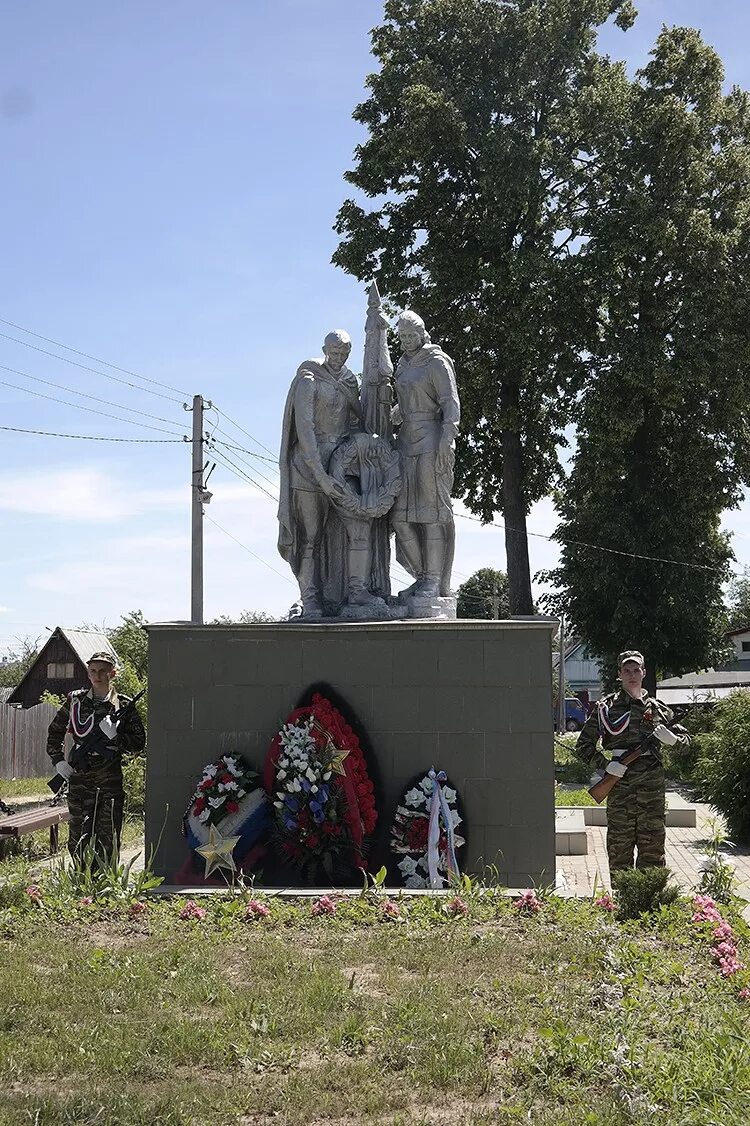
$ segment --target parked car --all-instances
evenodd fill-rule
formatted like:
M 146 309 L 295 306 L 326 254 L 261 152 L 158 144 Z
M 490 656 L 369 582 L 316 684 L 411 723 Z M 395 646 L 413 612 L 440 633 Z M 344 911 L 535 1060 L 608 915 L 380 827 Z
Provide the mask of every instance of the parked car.
M 565 699 L 565 730 L 569 732 L 576 732 L 581 730 L 587 718 L 587 710 L 584 704 L 578 698 L 574 697 Z M 555 724 L 555 729 L 557 729 L 558 723 L 558 715 L 556 707 L 554 712 Z

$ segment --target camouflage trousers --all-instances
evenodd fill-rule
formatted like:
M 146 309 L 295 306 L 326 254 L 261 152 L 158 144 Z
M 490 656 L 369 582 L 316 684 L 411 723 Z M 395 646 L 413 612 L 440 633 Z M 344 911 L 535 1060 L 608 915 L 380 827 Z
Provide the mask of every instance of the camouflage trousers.
M 610 872 L 633 868 L 634 851 L 637 847 L 637 869 L 665 866 L 665 773 L 661 765 L 635 771 L 630 769 L 607 796 L 607 848 Z
M 69 781 L 68 796 L 68 806 L 70 814 L 68 848 L 73 860 L 80 860 L 87 846 L 92 843 L 100 859 L 109 860 L 119 852 L 120 838 L 123 816 L 124 796 L 122 768 L 118 763 L 103 765 L 87 771 L 75 772 Z

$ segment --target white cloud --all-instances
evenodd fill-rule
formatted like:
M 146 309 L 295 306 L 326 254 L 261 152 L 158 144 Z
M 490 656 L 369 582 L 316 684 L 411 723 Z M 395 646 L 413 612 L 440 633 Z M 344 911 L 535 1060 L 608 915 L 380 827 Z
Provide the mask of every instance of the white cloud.
M 0 613 L 7 613 L 12 612 L 12 608 L 7 606 L 0 605 Z
M 39 471 L 0 480 L 0 510 L 20 514 L 50 518 L 61 521 L 84 523 L 109 523 L 154 512 L 188 512 L 190 503 L 190 485 L 162 488 L 134 487 L 120 474 L 116 474 L 93 463 L 53 474 L 46 471 Z M 217 503 L 232 504 L 266 498 L 252 486 L 239 483 L 212 483 Z

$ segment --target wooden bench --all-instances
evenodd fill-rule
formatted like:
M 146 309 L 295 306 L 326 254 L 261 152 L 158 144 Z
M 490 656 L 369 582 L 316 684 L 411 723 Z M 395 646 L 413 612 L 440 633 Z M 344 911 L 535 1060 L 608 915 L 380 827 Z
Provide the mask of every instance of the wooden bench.
M 50 850 L 53 854 L 57 852 L 59 847 L 59 825 L 70 820 L 70 814 L 66 805 L 56 807 L 45 806 L 6 816 L 0 816 L 0 843 L 9 839 L 18 839 L 24 835 L 48 828 L 50 832 Z

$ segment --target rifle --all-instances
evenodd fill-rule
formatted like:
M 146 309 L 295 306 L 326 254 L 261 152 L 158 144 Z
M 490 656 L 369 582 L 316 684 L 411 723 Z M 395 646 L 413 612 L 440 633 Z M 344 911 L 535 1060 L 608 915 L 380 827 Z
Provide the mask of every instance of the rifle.
M 118 727 L 122 720 L 134 710 L 137 702 L 146 692 L 145 687 L 125 704 L 106 716 L 78 743 L 73 746 L 69 755 L 67 765 L 71 768 L 71 772 L 84 771 L 88 768 L 88 758 L 91 753 L 97 753 L 108 762 L 114 761 L 115 753 L 114 743 Z M 46 784 L 56 794 L 69 779 L 58 771 Z
M 632 748 L 627 754 L 611 759 L 626 768 L 642 755 L 652 755 L 660 761 L 661 757 L 660 749 L 662 744 L 653 735 L 649 735 L 640 746 Z M 621 776 L 605 772 L 602 778 L 588 789 L 588 793 L 600 805 L 619 781 Z

